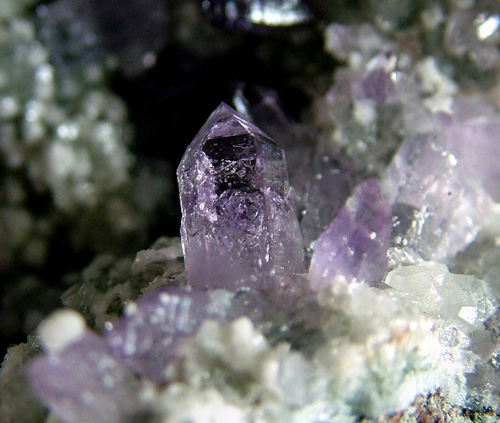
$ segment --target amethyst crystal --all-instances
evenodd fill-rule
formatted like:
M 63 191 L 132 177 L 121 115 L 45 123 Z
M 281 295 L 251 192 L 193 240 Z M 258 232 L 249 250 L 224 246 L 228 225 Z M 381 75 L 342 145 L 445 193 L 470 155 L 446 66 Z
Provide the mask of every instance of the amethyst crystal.
M 302 0 L 204 0 L 202 3 L 203 14 L 215 25 L 227 29 L 247 32 L 258 31 L 267 28 L 290 27 L 306 23 L 312 20 L 313 15 L 307 4 Z
M 449 125 L 443 126 L 443 136 L 446 147 L 457 156 L 464 166 L 467 173 L 477 178 L 488 193 L 492 196 L 495 201 L 500 201 L 500 118 L 493 106 L 476 98 L 460 98 L 454 105 L 453 118 Z
M 221 104 L 213 113 L 187 149 L 177 171 L 179 184 L 182 214 L 181 236 L 189 284 L 194 287 L 236 289 L 250 285 L 264 290 L 271 276 L 289 273 L 299 273 L 303 271 L 303 241 L 295 211 L 290 196 L 284 153 L 271 139 L 225 104 Z
M 326 228 L 337 214 L 349 196 L 354 184 L 352 170 L 348 163 L 343 158 L 326 153 L 317 153 L 313 156 L 311 166 L 302 169 L 301 177 L 305 185 L 300 200 L 300 222 L 308 256 L 312 253 L 315 247 L 315 241 Z
M 294 121 L 285 114 L 280 106 L 278 95 L 275 91 L 261 87 L 253 87 L 253 90 L 238 88 L 233 98 L 234 103 L 238 110 L 251 118 L 254 123 L 271 135 L 284 150 L 286 155 L 291 186 L 293 190 L 293 195 L 299 218 L 301 228 L 308 255 L 312 252 L 314 242 L 329 224 L 348 198 L 353 186 L 352 168 L 347 161 L 338 154 L 334 155 L 323 151 L 317 147 L 319 136 L 314 128 Z
M 87 330 L 80 338 L 66 346 L 62 351 L 36 358 L 30 363 L 28 375 L 34 390 L 43 402 L 49 406 L 50 410 L 64 422 L 95 423 L 121 423 L 138 411 L 139 402 L 136 394 L 139 388 L 139 383 L 131 372 L 124 366 L 122 362 L 114 357 L 102 338 Z
M 114 324 L 108 323 L 107 327 L 106 340 L 114 355 L 123 360 L 127 367 L 143 377 L 160 382 L 165 382 L 167 378 L 165 371 L 166 365 L 176 354 L 179 343 L 187 336 L 193 335 L 205 318 L 219 318 L 224 316 L 224 310 L 216 307 L 210 307 L 210 297 L 206 291 L 193 291 L 186 288 L 174 287 L 164 287 L 156 290 L 141 297 L 138 302 L 127 309 L 126 316 Z
M 390 229 L 391 223 L 389 206 L 383 197 L 378 185 L 374 179 L 368 179 L 357 186 L 343 208 L 317 241 L 310 268 L 309 275 L 312 288 L 319 291 L 329 285 L 337 277 L 343 277 L 349 282 L 364 282 L 372 286 L 377 284 L 384 276 L 387 266 L 387 253 L 390 243 Z
M 393 266 L 404 263 L 426 260 L 444 261 L 453 257 L 473 240 L 480 228 L 485 208 L 490 201 L 488 196 L 470 173 L 466 172 L 456 156 L 442 147 L 443 139 L 431 137 L 413 137 L 403 143 L 387 171 L 387 186 L 397 187 L 391 191 L 391 200 L 394 217 L 392 248 L 390 254 Z

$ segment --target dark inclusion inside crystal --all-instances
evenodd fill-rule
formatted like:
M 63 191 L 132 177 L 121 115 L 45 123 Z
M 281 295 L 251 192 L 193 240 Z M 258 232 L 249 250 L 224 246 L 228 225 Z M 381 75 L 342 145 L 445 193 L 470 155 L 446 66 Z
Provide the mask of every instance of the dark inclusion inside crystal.
M 219 137 L 206 140 L 201 149 L 211 161 L 216 175 L 215 186 L 216 194 L 220 196 L 226 191 L 231 190 L 236 190 L 244 192 L 250 192 L 256 189 L 256 180 L 258 172 L 257 165 L 257 149 L 255 148 L 253 136 L 246 134 L 227 137 Z

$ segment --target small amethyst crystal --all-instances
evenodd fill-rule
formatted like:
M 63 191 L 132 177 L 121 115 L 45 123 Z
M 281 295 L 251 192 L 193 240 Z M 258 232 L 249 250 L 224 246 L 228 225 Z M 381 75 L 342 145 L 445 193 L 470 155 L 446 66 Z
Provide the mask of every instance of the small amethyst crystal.
M 224 103 L 215 110 L 187 149 L 177 171 L 178 176 L 182 213 L 181 236 L 188 279 L 191 286 L 198 288 L 223 288 L 231 290 L 249 286 L 265 290 L 267 281 L 275 275 L 303 272 L 303 242 L 296 214 L 290 196 L 284 153 L 269 137 Z
M 491 200 L 474 176 L 465 169 L 459 158 L 442 145 L 446 142 L 442 137 L 425 136 L 408 138 L 401 146 L 387 170 L 386 183 L 394 189 L 390 192 L 394 223 L 392 241 L 393 247 L 390 252 L 392 266 L 424 260 L 445 261 L 453 257 L 473 240 L 479 231 L 484 212 Z
M 225 29 L 248 32 L 261 31 L 266 28 L 290 27 L 306 23 L 312 20 L 313 15 L 307 4 L 302 0 L 204 0 L 202 3 L 202 10 L 207 19 L 217 26 Z
M 459 98 L 454 104 L 453 117 L 450 124 L 442 127 L 442 134 L 446 147 L 457 156 L 462 163 L 467 173 L 477 178 L 488 193 L 496 202 L 500 201 L 500 121 L 498 113 L 492 105 L 475 97 L 469 98 Z
M 349 282 L 364 282 L 372 286 L 377 284 L 383 278 L 388 262 L 387 253 L 390 243 L 390 237 L 391 219 L 389 206 L 382 195 L 377 183 L 374 179 L 368 179 L 360 184 L 354 189 L 353 193 L 339 213 L 317 241 L 311 263 L 309 274 L 312 288 L 319 291 L 332 283 L 333 279 L 337 277 L 343 277 Z
M 32 387 L 41 400 L 48 405 L 50 410 L 64 422 L 95 423 L 121 423 L 138 411 L 139 403 L 136 393 L 140 387 L 136 378 L 123 364 L 120 360 L 114 357 L 102 338 L 87 329 L 84 334 L 77 340 L 68 345 L 60 351 L 36 358 L 30 363 L 28 374 Z
M 114 355 L 122 360 L 126 366 L 139 375 L 158 382 L 165 382 L 167 378 L 165 372 L 166 365 L 175 356 L 179 343 L 187 336 L 193 335 L 205 318 L 223 317 L 224 311 L 210 306 L 210 297 L 206 291 L 195 291 L 185 288 L 171 286 L 158 289 L 143 296 L 138 302 L 127 309 L 126 316 L 107 328 L 106 341 Z

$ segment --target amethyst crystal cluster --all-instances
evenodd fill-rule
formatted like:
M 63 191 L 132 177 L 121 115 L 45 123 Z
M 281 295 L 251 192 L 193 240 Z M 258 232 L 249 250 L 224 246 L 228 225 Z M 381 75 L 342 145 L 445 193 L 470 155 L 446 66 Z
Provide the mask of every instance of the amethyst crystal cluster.
M 423 261 L 427 257 L 464 248 L 474 230 L 472 217 L 462 223 L 462 209 L 449 206 L 454 196 L 480 203 L 487 195 L 465 183 L 458 183 L 461 174 L 450 170 L 457 165 L 455 156 L 430 139 L 412 139 L 402 145 L 388 169 L 386 178 L 399 188 L 387 201 L 374 177 L 358 183 L 326 229 L 321 220 L 315 220 L 318 239 L 309 246 L 305 244 L 294 202 L 303 184 L 289 185 L 285 151 L 247 118 L 223 103 L 214 111 L 186 151 L 177 171 L 183 212 L 181 235 L 187 282 L 176 277 L 160 281 L 160 286 L 125 306 L 123 318 L 105 320 L 102 337 L 87 329 L 81 316 L 73 312 L 58 312 L 38 329 L 44 354 L 30 362 L 28 375 L 35 393 L 61 421 L 71 423 L 76 421 L 117 423 L 143 415 L 163 416 L 178 412 L 174 422 L 189 418 L 199 421 L 203 407 L 188 395 L 198 392 L 200 401 L 208 401 L 213 421 L 220 421 L 227 412 L 245 420 L 252 413 L 268 413 L 274 399 L 270 392 L 283 397 L 280 410 L 295 410 L 294 418 L 315 421 L 314 406 L 342 419 L 361 413 L 376 415 L 394 412 L 412 402 L 416 396 L 441 388 L 451 402 L 459 404 L 467 394 L 465 382 L 457 382 L 456 374 L 472 373 L 477 359 L 467 351 L 468 339 L 491 339 L 495 327 L 481 327 L 495 312 L 495 301 L 483 281 L 449 274 L 446 266 Z M 189 403 L 191 418 L 171 404 L 177 395 Z M 245 411 L 244 402 L 253 395 L 263 403 L 253 411 Z M 397 260 L 416 256 L 414 267 L 400 267 Z M 426 165 L 439 170 L 438 175 L 417 173 Z M 374 371 L 394 378 L 372 379 Z M 386 277 L 390 257 L 396 269 Z M 359 364 L 355 374 L 349 372 L 353 360 Z M 299 385 L 288 394 L 287 383 Z M 448 124 L 443 131 L 451 131 L 455 126 Z M 312 256 L 306 259 L 307 246 Z M 71 379 L 71 388 L 63 387 Z M 314 177 L 307 183 L 314 187 Z M 377 77 L 370 82 L 378 86 Z
M 62 298 L 68 309 L 57 311 L 41 324 L 28 349 L 17 348 L 1 372 L 0 391 L 13 395 L 3 385 L 5 377 L 25 369 L 17 363 L 30 357 L 23 393 L 37 396 L 49 412 L 40 421 L 70 423 L 116 423 L 139 421 L 170 423 L 285 423 L 350 423 L 447 421 L 455 423 L 497 422 L 500 415 L 500 277 L 498 159 L 499 95 L 486 92 L 498 70 L 484 57 L 498 49 L 500 7 L 463 1 L 437 2 L 378 2 L 361 2 L 360 11 L 373 13 L 373 20 L 360 22 L 349 7 L 325 30 L 326 48 L 338 63 L 331 87 L 314 98 L 309 124 L 296 122 L 281 109 L 275 92 L 257 87 L 257 96 L 240 87 L 232 98 L 237 111 L 224 103 L 215 109 L 187 149 L 177 170 L 182 213 L 181 239 L 162 239 L 132 260 L 100 257 L 84 272 L 82 283 L 72 287 Z M 288 25 L 307 21 L 309 10 L 302 1 L 227 1 L 203 1 L 202 10 L 217 24 L 231 30 L 258 31 L 260 25 Z M 492 71 L 491 79 L 463 89 L 464 68 L 449 72 L 459 62 L 473 71 Z M 416 33 L 426 47 L 418 50 L 412 41 Z M 34 343 L 44 351 L 31 360 Z M 464 22 L 474 25 L 460 37 Z M 0 398 L 0 418 L 6 414 Z
M 284 152 L 273 140 L 227 105 L 222 103 L 212 114 L 188 148 L 178 169 L 178 175 L 183 215 L 181 231 L 188 287 L 166 286 L 146 294 L 137 301 L 126 306 L 124 317 L 116 322 L 106 321 L 102 338 L 85 328 L 73 339 L 65 340 L 62 347 L 41 332 L 42 344 L 48 355 L 34 359 L 28 372 L 36 392 L 58 417 L 71 423 L 88 408 L 93 411 L 88 416 L 88 422 L 106 421 L 111 423 L 139 411 L 138 399 L 131 402 L 124 400 L 137 383 L 136 377 L 158 383 L 167 383 L 175 379 L 175 369 L 171 367 L 187 337 L 193 336 L 205 320 L 213 319 L 226 323 L 244 315 L 269 334 L 281 332 L 273 338 L 292 342 L 289 325 L 300 324 L 305 332 L 315 330 L 320 315 L 311 291 L 328 288 L 338 275 L 348 282 L 364 282 L 375 286 L 385 274 L 391 222 L 389 208 L 374 179 L 361 183 L 317 243 L 312 259 L 309 284 L 305 277 L 305 247 L 288 180 Z M 74 390 L 60 389 L 62 379 L 73 380 Z M 55 321 L 64 326 L 64 317 L 55 315 Z M 120 389 L 126 382 L 128 392 Z

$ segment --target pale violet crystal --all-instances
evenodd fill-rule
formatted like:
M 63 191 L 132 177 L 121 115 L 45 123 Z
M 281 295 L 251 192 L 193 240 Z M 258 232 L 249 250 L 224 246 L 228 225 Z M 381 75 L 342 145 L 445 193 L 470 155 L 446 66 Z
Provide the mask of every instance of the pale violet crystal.
M 330 225 L 318 239 L 312 259 L 309 273 L 312 289 L 320 290 L 328 286 L 338 277 L 344 278 L 349 282 L 363 282 L 373 286 L 379 283 L 385 274 L 387 266 L 387 253 L 390 241 L 390 209 L 379 188 L 377 182 L 373 179 L 368 179 L 357 186 L 354 190 L 352 195 Z
M 303 272 L 303 242 L 295 210 L 291 199 L 284 153 L 269 137 L 223 102 L 212 114 L 187 149 L 177 170 L 182 213 L 181 235 L 188 281 L 192 287 L 236 289 L 250 285 L 265 289 L 271 278 L 276 275 Z
M 111 351 L 102 338 L 87 329 L 79 338 L 66 346 L 59 352 L 37 357 L 29 364 L 28 375 L 33 389 L 45 405 L 63 422 L 96 423 L 121 423 L 138 411 L 139 403 L 137 395 L 139 384 L 136 378 L 124 365 L 120 360 L 113 356 Z
M 286 115 L 281 106 L 277 92 L 260 86 L 254 87 L 240 87 L 235 93 L 233 101 L 238 111 L 251 117 L 252 121 L 272 137 L 285 151 L 290 182 L 307 253 L 309 257 L 314 247 L 314 242 L 327 226 L 343 205 L 351 192 L 353 183 L 353 169 L 349 162 L 339 153 L 333 154 L 320 146 L 319 137 L 316 128 L 295 121 Z M 372 91 L 378 92 L 381 97 L 383 89 L 374 88 Z
M 484 188 L 495 201 L 500 201 L 500 165 L 500 116 L 494 106 L 478 97 L 471 96 L 460 98 L 455 102 L 453 110 L 453 117 L 448 124 L 443 125 L 442 132 L 446 147 L 451 151 L 462 161 L 467 173 L 478 179 Z
M 481 227 L 482 216 L 491 200 L 476 179 L 464 169 L 458 158 L 443 146 L 443 138 L 427 136 L 409 138 L 402 144 L 387 171 L 386 181 L 393 208 L 394 219 L 392 246 L 390 253 L 392 267 L 404 263 L 413 263 L 423 260 L 446 261 L 453 257 L 473 240 Z
M 210 307 L 210 297 L 206 291 L 195 291 L 182 287 L 169 287 L 161 288 L 147 294 L 140 298 L 137 303 L 130 304 L 126 310 L 124 317 L 115 323 L 109 322 L 106 326 L 106 341 L 114 355 L 122 360 L 128 368 L 145 378 L 159 382 L 167 382 L 167 377 L 165 371 L 167 363 L 175 357 L 179 344 L 185 337 L 193 335 L 205 318 L 221 318 L 224 314 L 224 307 Z

